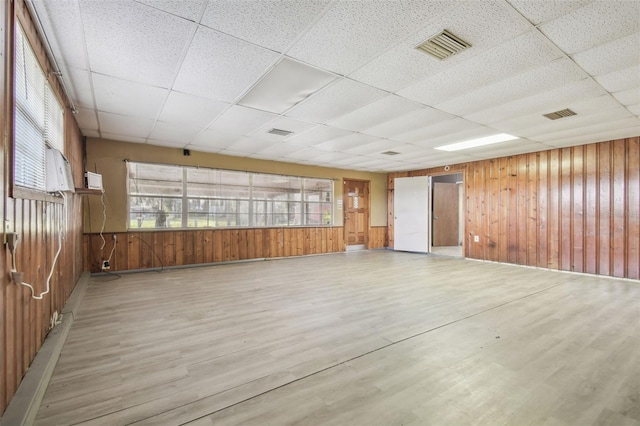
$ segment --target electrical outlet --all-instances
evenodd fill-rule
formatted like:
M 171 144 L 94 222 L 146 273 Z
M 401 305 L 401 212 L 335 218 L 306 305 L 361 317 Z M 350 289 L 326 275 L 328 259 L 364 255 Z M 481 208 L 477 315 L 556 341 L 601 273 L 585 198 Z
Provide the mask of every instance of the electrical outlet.
M 475 235 L 474 238 L 474 242 L 478 242 L 480 241 L 480 237 L 477 235 Z
M 109 270 L 110 268 L 110 262 L 107 260 L 103 260 L 101 269 L 104 270 Z

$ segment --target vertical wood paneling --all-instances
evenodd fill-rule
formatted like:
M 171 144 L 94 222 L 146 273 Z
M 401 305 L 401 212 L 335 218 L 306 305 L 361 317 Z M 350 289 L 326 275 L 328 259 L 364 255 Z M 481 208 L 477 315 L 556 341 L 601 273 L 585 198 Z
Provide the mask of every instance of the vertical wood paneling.
M 598 218 L 597 212 L 599 188 L 597 182 L 598 177 L 597 154 L 597 145 L 589 145 L 586 147 L 585 166 L 585 206 L 584 210 L 585 218 L 585 272 L 594 274 L 597 273 L 597 246 L 596 242 Z
M 573 148 L 572 189 L 572 196 L 573 202 L 572 206 L 573 218 L 573 225 L 572 230 L 573 234 L 572 247 L 572 263 L 569 270 L 574 271 L 584 271 L 584 222 L 584 147 L 581 146 Z
M 626 220 L 625 207 L 627 206 L 626 201 L 626 190 L 625 186 L 626 178 L 626 163 L 625 159 L 626 151 L 626 140 L 618 140 L 613 142 L 612 152 L 611 191 L 612 189 L 611 230 L 611 275 L 618 277 L 625 277 L 625 254 L 627 245 Z
M 604 142 L 598 145 L 598 170 L 599 174 L 598 183 L 599 200 L 598 205 L 597 228 L 598 228 L 597 241 L 597 274 L 610 275 L 610 269 L 611 207 L 611 142 Z
M 639 137 L 553 150 L 457 165 L 457 169 L 465 170 L 465 222 L 466 226 L 465 257 L 506 262 L 540 267 L 638 279 L 640 275 L 640 158 Z M 438 168 L 409 172 L 409 175 L 431 175 L 439 172 Z M 389 183 L 402 174 L 388 174 Z M 388 202 L 390 217 L 393 217 L 393 204 Z M 473 235 L 480 235 L 480 242 L 473 243 Z
M 538 248 L 537 265 L 530 266 L 548 267 L 548 247 L 549 243 L 548 228 L 548 151 L 539 152 L 538 161 L 538 202 L 537 206 L 538 216 L 538 234 L 537 238 L 538 244 Z
M 571 247 L 572 237 L 572 225 L 574 218 L 572 195 L 573 182 L 572 181 L 572 152 L 571 148 L 566 148 L 561 150 L 561 173 L 559 189 L 560 193 L 560 211 L 557 213 L 560 221 L 560 231 L 559 242 L 560 246 L 559 253 L 559 269 L 569 271 L 572 267 L 572 251 Z
M 625 230 L 627 237 L 627 245 L 626 250 L 627 268 L 625 276 L 629 278 L 640 279 L 640 138 L 627 139 L 627 156 L 626 160 L 627 174 L 626 202 L 627 220 Z
M 538 234 L 537 230 L 538 214 L 537 208 L 538 202 L 538 178 L 537 155 L 534 153 L 527 155 L 527 195 L 526 234 L 526 253 L 527 265 L 538 265 L 538 252 L 537 248 L 538 242 Z

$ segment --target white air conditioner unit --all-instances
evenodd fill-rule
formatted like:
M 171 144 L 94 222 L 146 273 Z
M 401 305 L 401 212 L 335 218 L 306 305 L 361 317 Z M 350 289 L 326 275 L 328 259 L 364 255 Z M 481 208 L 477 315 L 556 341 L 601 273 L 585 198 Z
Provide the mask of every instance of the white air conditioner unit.
M 103 191 L 102 179 L 102 175 L 86 171 L 85 174 L 87 186 L 88 189 L 91 189 Z
M 64 191 L 75 192 L 75 188 L 73 180 L 71 168 L 69 163 L 62 153 L 56 149 L 47 148 L 46 155 L 46 192 L 62 192 Z

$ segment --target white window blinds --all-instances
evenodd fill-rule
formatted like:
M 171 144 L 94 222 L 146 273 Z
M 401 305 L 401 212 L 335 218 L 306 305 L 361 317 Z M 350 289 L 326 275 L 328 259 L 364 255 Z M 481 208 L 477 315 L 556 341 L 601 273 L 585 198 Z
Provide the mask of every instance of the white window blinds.
M 21 27 L 17 26 L 16 32 L 15 61 L 15 113 L 14 184 L 37 190 L 45 190 L 45 152 L 47 144 L 52 147 L 64 152 L 63 110 L 46 80 L 45 76 L 31 47 Z

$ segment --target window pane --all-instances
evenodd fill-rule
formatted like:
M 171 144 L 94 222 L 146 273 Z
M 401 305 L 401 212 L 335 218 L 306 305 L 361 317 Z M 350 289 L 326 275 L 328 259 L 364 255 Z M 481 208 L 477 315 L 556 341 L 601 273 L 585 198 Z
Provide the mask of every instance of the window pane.
M 224 227 L 249 226 L 249 202 L 245 200 L 199 199 L 189 199 L 188 204 L 188 227 Z
M 243 172 L 238 172 L 207 169 L 201 169 L 187 168 L 187 195 L 190 197 L 195 197 L 249 199 L 250 191 L 250 174 Z
M 330 225 L 332 217 L 331 213 L 332 205 L 329 203 L 306 203 L 305 206 L 306 212 L 306 216 L 305 225 Z
M 129 229 L 144 228 L 178 228 L 182 227 L 182 200 L 177 198 L 141 197 L 130 197 L 130 218 Z
M 51 89 L 47 84 L 45 94 L 45 140 L 50 146 L 64 153 L 64 134 L 63 113 L 63 109 Z
M 136 195 L 182 196 L 182 168 L 178 166 L 157 165 L 134 163 L 128 163 L 129 177 L 129 195 Z
M 45 147 L 42 135 L 42 131 L 34 125 L 32 121 L 27 118 L 22 110 L 18 109 L 15 116 L 15 154 L 14 183 L 21 186 L 41 190 L 45 190 Z
M 304 179 L 304 187 L 305 201 L 322 202 L 332 202 L 333 184 L 332 180 L 323 179 Z

